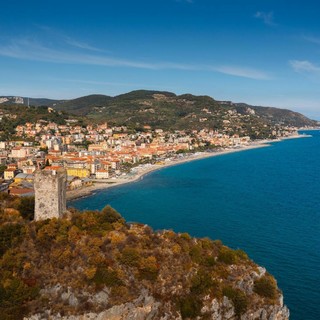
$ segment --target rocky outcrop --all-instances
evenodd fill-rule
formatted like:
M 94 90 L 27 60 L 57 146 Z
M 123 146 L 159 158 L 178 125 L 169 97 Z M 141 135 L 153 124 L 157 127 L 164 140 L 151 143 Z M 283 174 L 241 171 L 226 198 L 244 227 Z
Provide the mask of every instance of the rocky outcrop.
M 9 218 L 3 214 L 5 232 L 11 235 L 0 262 L 2 270 L 0 277 L 2 304 L 0 308 L 2 319 L 12 319 L 13 312 L 17 315 L 16 319 L 35 320 L 49 319 L 58 320 L 87 320 L 91 319 L 112 320 L 167 320 L 174 319 L 221 320 L 225 319 L 236 320 L 288 320 L 289 312 L 283 303 L 283 298 L 275 280 L 264 268 L 257 265 L 241 250 L 233 250 L 225 246 L 219 241 L 213 241 L 207 238 L 199 239 L 193 238 L 187 233 L 176 233 L 170 230 L 154 232 L 147 225 L 137 224 L 127 224 L 115 210 L 107 206 L 101 212 L 93 211 L 78 212 L 70 209 L 70 218 L 50 219 L 30 222 L 24 222 L 17 213 Z
M 164 303 L 156 300 L 147 290 L 143 290 L 138 298 L 130 302 L 113 306 L 108 308 L 110 290 L 106 288 L 95 294 L 91 294 L 87 292 L 82 292 L 75 294 L 69 287 L 65 292 L 60 284 L 55 286 L 41 291 L 42 295 L 56 300 L 58 296 L 64 303 L 68 304 L 72 307 L 77 307 L 80 301 L 85 298 L 90 302 L 106 308 L 103 312 L 90 312 L 79 315 L 70 315 L 52 314 L 50 310 L 24 318 L 24 320 L 44 320 L 49 318 L 52 320 L 146 320 L 182 320 L 183 318 L 180 312 L 176 310 L 176 306 L 170 300 Z M 224 296 L 220 302 L 217 298 L 212 299 L 208 296 L 204 297 L 202 310 L 196 318 L 200 320 L 205 315 L 205 319 L 220 320 L 282 320 L 289 320 L 289 310 L 283 303 L 283 297 L 281 294 L 277 303 L 264 305 L 248 310 L 238 318 L 234 304 L 230 299 Z M 264 273 L 265 269 L 261 268 L 260 272 Z
M 171 302 L 168 302 L 164 304 L 156 300 L 146 292 L 145 292 L 132 302 L 114 306 L 102 312 L 98 313 L 89 312 L 82 315 L 77 315 L 63 316 L 59 314 L 54 315 L 48 310 L 42 314 L 37 314 L 27 318 L 23 318 L 26 320 L 44 320 L 49 318 L 52 320 L 133 320 L 150 320 L 154 319 L 165 320 L 182 320 L 181 314 L 177 312 Z M 206 319 L 219 320 L 235 320 L 239 319 L 236 315 L 232 301 L 225 297 L 223 299 L 220 303 L 216 298 L 207 302 L 205 307 L 203 307 L 197 319 L 202 319 L 202 315 L 206 314 Z M 240 320 L 285 320 L 289 319 L 289 310 L 282 303 L 276 306 L 272 305 L 263 306 L 255 310 L 249 310 L 241 316 Z M 69 299 L 75 296 L 71 295 L 68 299 L 71 306 L 73 301 Z

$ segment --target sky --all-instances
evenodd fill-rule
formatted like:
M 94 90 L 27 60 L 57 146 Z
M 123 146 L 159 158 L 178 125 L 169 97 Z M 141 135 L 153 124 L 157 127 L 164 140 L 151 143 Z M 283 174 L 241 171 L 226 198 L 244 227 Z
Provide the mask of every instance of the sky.
M 138 89 L 171 91 L 177 94 L 190 93 L 197 95 L 208 95 L 218 100 L 228 100 L 256 105 L 286 108 L 300 112 L 314 119 L 320 120 L 320 5 L 314 0 L 121 0 L 62 1 L 58 0 L 11 0 L 1 2 L 0 35 L 0 95 L 70 99 L 91 94 L 103 94 L 112 96 Z

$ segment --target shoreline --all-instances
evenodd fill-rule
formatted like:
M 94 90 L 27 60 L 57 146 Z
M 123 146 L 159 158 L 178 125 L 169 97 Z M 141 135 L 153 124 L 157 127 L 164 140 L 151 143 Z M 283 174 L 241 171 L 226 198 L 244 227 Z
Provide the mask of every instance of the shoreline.
M 268 147 L 270 146 L 270 143 L 279 142 L 290 139 L 302 138 L 311 137 L 310 135 L 301 134 L 297 135 L 274 140 L 264 140 L 253 142 L 249 145 L 236 148 L 232 148 L 224 149 L 219 151 L 207 152 L 200 152 L 192 154 L 189 156 L 180 159 L 176 159 L 172 160 L 160 165 L 154 164 L 146 165 L 143 167 L 136 167 L 135 173 L 131 176 L 118 179 L 114 179 L 113 183 L 111 178 L 104 182 L 96 182 L 91 186 L 85 187 L 67 192 L 67 201 L 72 201 L 81 198 L 87 197 L 93 195 L 95 191 L 107 189 L 130 183 L 136 182 L 142 179 L 146 175 L 152 172 L 165 168 L 189 162 L 232 153 L 245 151 L 259 148 Z

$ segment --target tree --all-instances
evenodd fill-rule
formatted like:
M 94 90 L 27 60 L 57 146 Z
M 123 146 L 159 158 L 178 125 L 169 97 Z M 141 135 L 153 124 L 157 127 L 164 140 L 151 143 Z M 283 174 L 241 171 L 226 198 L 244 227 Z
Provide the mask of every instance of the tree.
M 34 218 L 34 214 L 35 198 L 33 197 L 21 197 L 20 199 L 20 203 L 17 208 L 17 211 L 18 209 L 20 213 L 23 218 L 29 220 L 33 220 Z

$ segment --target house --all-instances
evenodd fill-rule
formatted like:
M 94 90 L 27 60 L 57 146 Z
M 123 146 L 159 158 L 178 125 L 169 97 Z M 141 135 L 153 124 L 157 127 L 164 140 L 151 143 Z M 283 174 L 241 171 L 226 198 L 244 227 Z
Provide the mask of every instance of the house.
M 24 158 L 28 155 L 27 150 L 27 149 L 20 147 L 14 147 L 11 151 L 10 157 L 13 158 Z
M 109 177 L 109 172 L 107 170 L 99 169 L 101 170 L 96 170 L 96 179 L 108 179 Z
M 7 180 L 11 180 L 15 177 L 16 171 L 16 169 L 11 168 L 7 168 L 4 172 L 4 179 Z
M 10 188 L 8 192 L 10 195 L 21 196 L 33 196 L 34 194 L 34 190 L 30 188 L 17 188 L 14 187 Z
M 13 163 L 7 165 L 7 169 L 12 169 L 16 170 L 17 168 L 17 164 Z
M 76 176 L 81 178 L 85 178 L 90 176 L 90 170 L 85 168 L 67 168 L 67 175 L 70 176 Z
M 23 183 L 24 182 L 28 182 L 33 183 L 34 179 L 34 175 L 32 174 L 21 173 L 17 174 L 14 178 L 14 182 L 17 184 Z
M 81 178 L 73 176 L 69 176 L 67 177 L 68 189 L 70 190 L 74 190 L 82 187 L 82 182 Z

